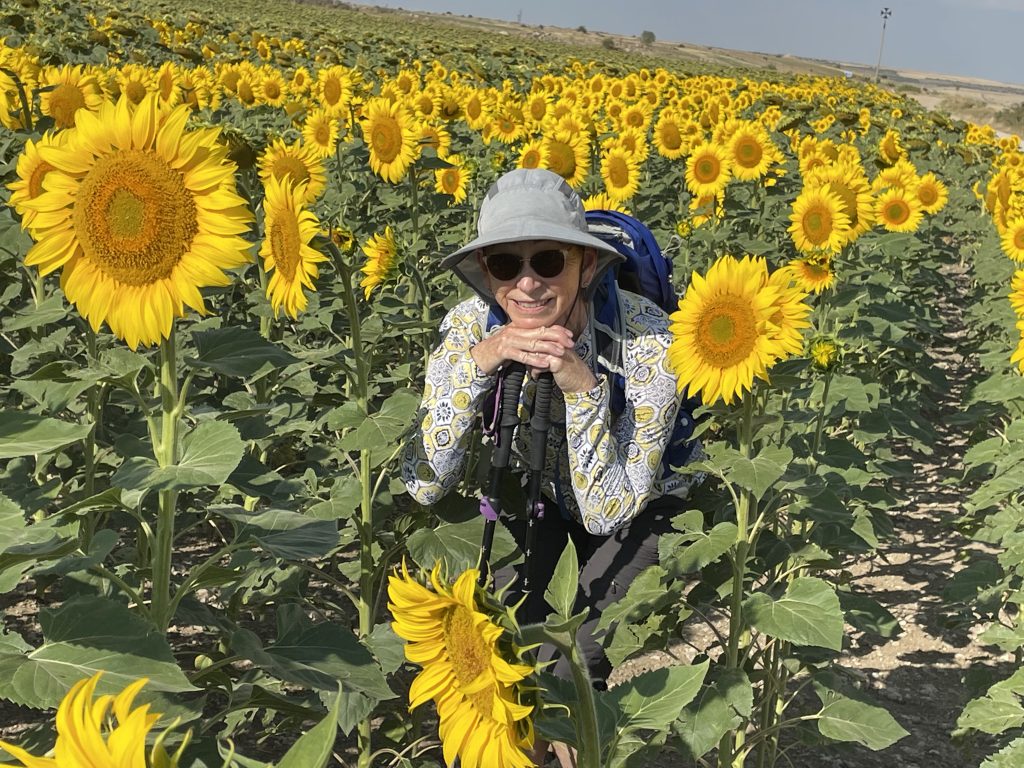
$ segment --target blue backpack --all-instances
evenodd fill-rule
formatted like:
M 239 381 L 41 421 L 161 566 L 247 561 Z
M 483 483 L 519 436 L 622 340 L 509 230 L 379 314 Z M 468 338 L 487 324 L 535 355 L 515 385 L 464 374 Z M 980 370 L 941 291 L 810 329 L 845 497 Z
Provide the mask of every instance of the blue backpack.
M 669 314 L 679 307 L 672 281 L 672 262 L 662 254 L 660 247 L 647 226 L 630 215 L 608 210 L 592 210 L 585 213 L 590 233 L 612 245 L 626 260 L 606 271 L 594 294 L 595 345 L 599 358 L 614 360 L 616 354 L 614 338 L 601 328 L 618 329 L 619 323 L 620 289 L 645 297 Z M 680 467 L 688 463 L 696 444 L 691 438 L 695 425 L 693 413 L 701 404 L 699 397 L 688 397 L 681 405 L 673 432 L 662 459 L 662 476 L 669 474 L 672 467 Z M 598 365 L 611 382 L 611 411 L 616 418 L 626 409 L 625 378 L 623 374 Z M 507 321 L 503 311 L 495 306 L 490 309 L 487 321 L 488 330 Z M 492 413 L 493 402 L 485 406 L 485 414 Z

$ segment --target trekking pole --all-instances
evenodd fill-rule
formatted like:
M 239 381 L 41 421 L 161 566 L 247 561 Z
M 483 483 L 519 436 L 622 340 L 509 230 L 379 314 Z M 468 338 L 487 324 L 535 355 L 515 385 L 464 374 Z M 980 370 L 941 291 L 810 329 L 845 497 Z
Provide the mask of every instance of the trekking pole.
M 525 563 L 523 587 L 524 592 L 529 592 L 531 588 L 533 565 L 532 554 L 536 539 L 536 522 L 544 516 L 544 504 L 541 491 L 542 477 L 546 459 L 547 437 L 550 425 L 550 408 L 553 385 L 553 375 L 548 371 L 539 376 L 537 383 L 533 410 L 530 423 L 531 433 L 530 472 L 527 500 L 527 523 L 525 541 Z
M 487 492 L 480 500 L 480 511 L 485 519 L 484 530 L 481 543 L 479 585 L 483 587 L 489 574 L 489 560 L 492 548 L 495 525 L 502 510 L 500 488 L 505 471 L 509 465 L 515 429 L 519 424 L 518 404 L 526 371 L 524 364 L 514 363 L 509 366 L 502 376 L 498 400 L 499 410 L 499 418 L 496 433 L 496 444 L 493 452 Z

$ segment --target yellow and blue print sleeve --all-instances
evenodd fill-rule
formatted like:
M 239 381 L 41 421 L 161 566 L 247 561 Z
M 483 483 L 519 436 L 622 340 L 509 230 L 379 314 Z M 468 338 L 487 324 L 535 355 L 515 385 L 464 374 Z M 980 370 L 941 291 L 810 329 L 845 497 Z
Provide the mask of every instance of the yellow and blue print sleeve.
M 474 424 L 483 400 L 495 384 L 495 377 L 481 373 L 470 353 L 470 348 L 484 337 L 487 308 L 479 299 L 471 299 L 461 303 L 448 312 L 441 326 L 442 341 L 428 359 L 417 431 L 407 446 L 403 456 L 402 475 L 409 493 L 421 504 L 428 505 L 435 503 L 452 489 L 462 476 Z
M 674 374 L 668 366 L 667 351 L 671 340 L 663 313 L 651 311 L 652 303 L 630 301 L 625 303 L 627 332 L 623 370 L 625 378 L 625 409 L 616 417 L 612 414 L 610 384 L 605 376 L 600 376 L 598 386 L 587 392 L 565 393 L 566 413 L 566 434 L 572 487 L 582 523 L 592 534 L 609 535 L 632 520 L 644 507 L 651 497 L 660 474 L 663 452 L 670 439 L 681 400 Z

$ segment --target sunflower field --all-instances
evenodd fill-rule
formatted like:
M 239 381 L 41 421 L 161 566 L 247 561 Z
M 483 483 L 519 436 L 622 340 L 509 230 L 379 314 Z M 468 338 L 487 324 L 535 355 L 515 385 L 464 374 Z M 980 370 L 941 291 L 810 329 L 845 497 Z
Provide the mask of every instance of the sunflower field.
M 931 112 L 897 94 L 861 81 L 708 68 L 639 51 L 579 49 L 470 31 L 435 20 L 269 0 L 182 3 L 9 0 L 0 3 L 0 588 L 0 693 L 4 755 L 26 767 L 257 766 L 526 767 L 536 739 L 571 744 L 581 766 L 774 766 L 842 741 L 884 751 L 908 732 L 842 663 L 855 637 L 885 644 L 901 627 L 880 597 L 848 578 L 850 564 L 885 557 L 906 500 L 898 491 L 951 427 L 965 442 L 954 483 L 964 514 L 947 522 L 980 546 L 964 552 L 946 590 L 950 617 L 977 628 L 993 656 L 1012 654 L 1013 668 L 980 686 L 961 712 L 955 734 L 986 768 L 1024 764 L 1024 496 L 1024 270 L 1024 160 L 1019 139 Z M 672 363 L 682 386 L 701 396 L 703 458 L 677 471 L 706 475 L 659 546 L 661 556 L 603 616 L 604 648 L 616 667 L 656 650 L 689 647 L 669 665 L 621 677 L 608 691 L 594 691 L 579 660 L 575 553 L 566 550 L 546 595 L 556 614 L 543 625 L 520 625 L 513 608 L 477 585 L 482 524 L 477 495 L 488 464 L 483 444 L 454 492 L 429 507 L 410 497 L 398 470 L 415 425 L 444 415 L 419 413 L 424 369 L 444 314 L 468 293 L 438 262 L 473 236 L 476 206 L 491 182 L 514 167 L 546 167 L 565 177 L 590 207 L 628 211 L 649 225 L 675 266 Z M 529 653 L 541 641 L 556 644 L 575 664 L 573 680 L 554 679 Z M 954 343 L 970 363 L 966 380 L 934 351 L 948 341 L 950 312 L 961 313 L 967 331 Z M 521 555 L 499 527 L 490 565 L 509 564 Z M 952 416 L 936 419 L 951 392 L 962 393 Z M 524 508 L 512 487 L 505 509 Z

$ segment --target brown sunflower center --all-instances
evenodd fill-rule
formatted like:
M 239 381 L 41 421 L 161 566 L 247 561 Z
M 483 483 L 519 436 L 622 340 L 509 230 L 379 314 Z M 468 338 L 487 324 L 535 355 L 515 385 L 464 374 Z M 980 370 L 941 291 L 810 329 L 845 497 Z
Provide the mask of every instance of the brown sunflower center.
M 315 127 L 313 134 L 313 137 L 316 143 L 327 148 L 331 143 L 331 127 L 329 123 L 325 121 L 320 121 Z
M 264 96 L 268 101 L 277 100 L 281 95 L 281 91 L 280 84 L 272 79 L 263 84 Z
M 728 368 L 746 359 L 754 349 L 758 335 L 753 311 L 749 299 L 738 296 L 724 295 L 711 300 L 702 312 L 698 321 L 696 333 L 698 350 L 706 363 L 719 368 Z
M 627 187 L 630 181 L 629 167 L 626 161 L 622 157 L 615 156 L 610 159 L 607 170 L 608 182 L 611 187 L 619 189 Z
M 563 142 L 558 141 L 554 141 L 550 143 L 549 154 L 549 165 L 550 169 L 567 179 L 575 175 L 576 169 L 576 165 L 575 156 L 570 146 Z
M 182 175 L 149 151 L 132 150 L 100 158 L 82 181 L 74 206 L 74 226 L 87 258 L 108 276 L 124 284 L 135 286 L 146 285 L 169 276 L 180 259 L 189 249 L 198 230 L 197 211 L 192 194 L 186 189 Z
M 74 116 L 78 109 L 86 106 L 85 98 L 80 88 L 72 84 L 66 83 L 57 86 L 50 94 L 49 103 L 49 114 L 54 120 L 57 128 L 70 128 L 74 126 Z
M 256 95 L 251 82 L 247 79 L 240 79 L 237 84 L 236 94 L 240 102 L 246 105 L 253 105 L 256 100 Z
M 402 134 L 401 127 L 395 119 L 389 117 L 375 120 L 371 130 L 371 144 L 374 151 L 383 163 L 390 163 L 398 157 L 402 142 Z
M 922 184 L 918 190 L 918 197 L 922 204 L 926 206 L 930 206 L 936 203 L 938 199 L 938 192 L 936 188 L 927 184 Z
M 282 180 L 289 176 L 296 185 L 309 180 L 310 176 L 309 169 L 300 159 L 290 155 L 281 155 L 274 160 L 272 167 L 272 172 L 275 178 Z
M 678 125 L 674 123 L 667 123 L 662 126 L 659 134 L 662 145 L 669 150 L 678 150 L 682 145 L 682 137 L 680 133 Z
M 444 619 L 444 631 L 445 643 L 454 674 L 459 684 L 465 686 L 475 681 L 490 668 L 491 651 L 477 626 L 472 611 L 461 605 L 452 609 Z M 478 712 L 485 716 L 490 715 L 493 693 L 493 688 L 487 688 L 469 697 Z
M 717 158 L 713 156 L 702 156 L 694 165 L 694 175 L 698 182 L 702 184 L 709 184 L 714 182 L 718 179 L 721 169 L 721 164 Z
M 27 181 L 27 190 L 29 199 L 33 199 L 39 196 L 43 191 L 42 182 L 47 173 L 55 168 L 45 161 L 41 160 L 38 164 L 32 171 Z
M 902 224 L 908 220 L 910 215 L 910 210 L 908 205 L 904 202 L 900 200 L 893 200 L 886 205 L 885 210 L 885 218 L 892 224 L 898 225 Z
M 743 167 L 749 169 L 755 168 L 760 164 L 763 157 L 763 150 L 760 144 L 756 139 L 749 137 L 745 137 L 737 142 L 735 153 L 737 163 Z
M 459 173 L 457 169 L 453 168 L 448 168 L 443 171 L 441 175 L 441 185 L 445 194 L 453 195 L 457 192 L 459 185 Z
M 131 80 L 122 87 L 122 93 L 134 104 L 138 105 L 144 99 L 148 92 L 144 84 L 137 80 Z
M 825 206 L 816 206 L 809 209 L 805 214 L 802 221 L 804 233 L 807 239 L 815 245 L 820 245 L 826 242 L 831 235 L 833 224 L 831 211 Z
M 536 168 L 540 167 L 541 156 L 539 151 L 535 149 L 528 149 L 523 155 L 521 159 L 521 167 L 526 168 Z
M 1024 250 L 1024 227 L 1019 227 L 1016 231 L 1014 235 L 1013 241 L 1014 245 L 1017 250 Z
M 343 91 L 340 81 L 336 78 L 331 77 L 326 80 L 323 87 L 323 99 L 327 106 L 336 106 L 341 102 Z
M 301 259 L 300 254 L 301 242 L 297 219 L 289 210 L 283 215 L 276 216 L 267 233 L 276 268 L 282 276 L 289 282 L 293 282 Z

